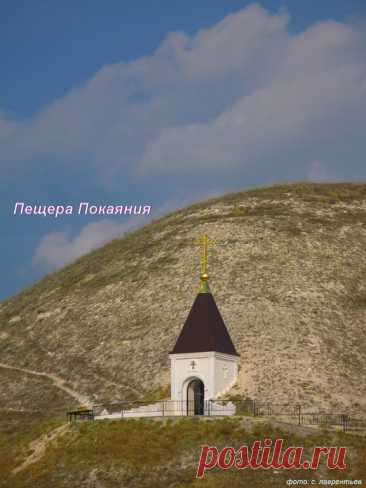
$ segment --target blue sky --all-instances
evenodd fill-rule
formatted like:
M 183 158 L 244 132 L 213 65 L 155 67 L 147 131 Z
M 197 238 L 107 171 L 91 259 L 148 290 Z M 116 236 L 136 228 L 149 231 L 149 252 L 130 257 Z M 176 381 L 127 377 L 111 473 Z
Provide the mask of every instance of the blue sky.
M 366 119 L 366 71 L 365 6 L 362 0 L 303 2 L 297 0 L 252 2 L 238 1 L 147 1 L 63 2 L 29 1 L 2 1 L 0 7 L 0 189 L 1 269 L 0 300 L 32 283 L 45 274 L 141 223 L 141 217 L 98 218 L 75 215 L 61 218 L 12 215 L 14 203 L 20 201 L 36 204 L 75 204 L 83 200 L 100 203 L 152 203 L 154 217 L 169 210 L 212 195 L 256 185 L 301 179 L 320 180 L 364 180 L 366 176 L 364 130 Z

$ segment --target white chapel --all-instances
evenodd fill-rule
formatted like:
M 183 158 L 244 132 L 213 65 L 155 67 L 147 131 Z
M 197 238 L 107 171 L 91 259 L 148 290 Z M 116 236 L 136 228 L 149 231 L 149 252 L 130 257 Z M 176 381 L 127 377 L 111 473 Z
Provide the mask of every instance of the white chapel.
M 208 238 L 205 234 L 202 239 L 203 243 L 203 254 L 201 262 L 200 289 L 173 349 L 169 355 L 171 363 L 171 398 L 184 413 L 190 415 L 198 415 L 211 414 L 206 411 L 213 404 L 208 400 L 213 400 L 226 393 L 236 383 L 238 372 L 239 355 L 236 350 L 210 290 L 208 283 L 207 262 L 207 248 Z
M 202 235 L 201 242 L 203 251 L 201 259 L 200 288 L 183 327 L 173 348 L 169 355 L 171 366 L 171 399 L 158 402 L 151 404 L 119 409 L 112 412 L 106 409 L 95 415 L 95 419 L 115 419 L 129 417 L 150 417 L 171 415 L 175 416 L 198 415 L 230 415 L 235 414 L 235 405 L 231 402 L 217 403 L 217 399 L 231 388 L 237 380 L 238 373 L 239 355 L 236 350 L 210 290 L 208 282 L 207 251 L 209 240 L 207 235 Z

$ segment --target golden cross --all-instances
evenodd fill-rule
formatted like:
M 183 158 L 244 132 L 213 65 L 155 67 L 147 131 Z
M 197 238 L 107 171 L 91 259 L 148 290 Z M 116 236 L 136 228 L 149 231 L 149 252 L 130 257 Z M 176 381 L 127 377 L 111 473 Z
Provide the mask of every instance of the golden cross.
M 201 258 L 200 263 L 201 261 L 201 278 L 205 279 L 206 281 L 208 278 L 208 245 L 213 244 L 214 241 L 210 240 L 207 234 L 203 234 L 198 240 L 198 243 L 201 247 L 202 251 Z

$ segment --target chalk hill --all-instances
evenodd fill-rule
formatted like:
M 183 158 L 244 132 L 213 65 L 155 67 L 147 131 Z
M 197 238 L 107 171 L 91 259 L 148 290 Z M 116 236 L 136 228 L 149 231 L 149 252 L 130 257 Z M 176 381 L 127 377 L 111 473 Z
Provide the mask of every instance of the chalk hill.
M 199 254 L 194 240 L 205 231 L 216 243 L 211 250 L 210 271 L 210 287 L 241 359 L 238 385 L 232 393 L 278 402 L 298 401 L 337 411 L 345 408 L 366 409 L 366 184 L 307 184 L 303 183 L 270 187 L 232 194 L 197 204 L 171 214 L 105 246 L 85 256 L 0 305 L 0 409 L 55 410 L 80 403 L 129 398 L 144 398 L 169 384 L 169 365 L 168 356 L 198 291 Z

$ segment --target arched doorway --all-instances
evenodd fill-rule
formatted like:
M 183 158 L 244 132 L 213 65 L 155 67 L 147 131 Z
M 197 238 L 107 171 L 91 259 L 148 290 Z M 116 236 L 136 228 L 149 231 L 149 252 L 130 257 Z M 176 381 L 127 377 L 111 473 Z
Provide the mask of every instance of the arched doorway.
M 194 379 L 189 382 L 187 389 L 187 415 L 204 415 L 204 385 L 202 381 L 198 379 Z

